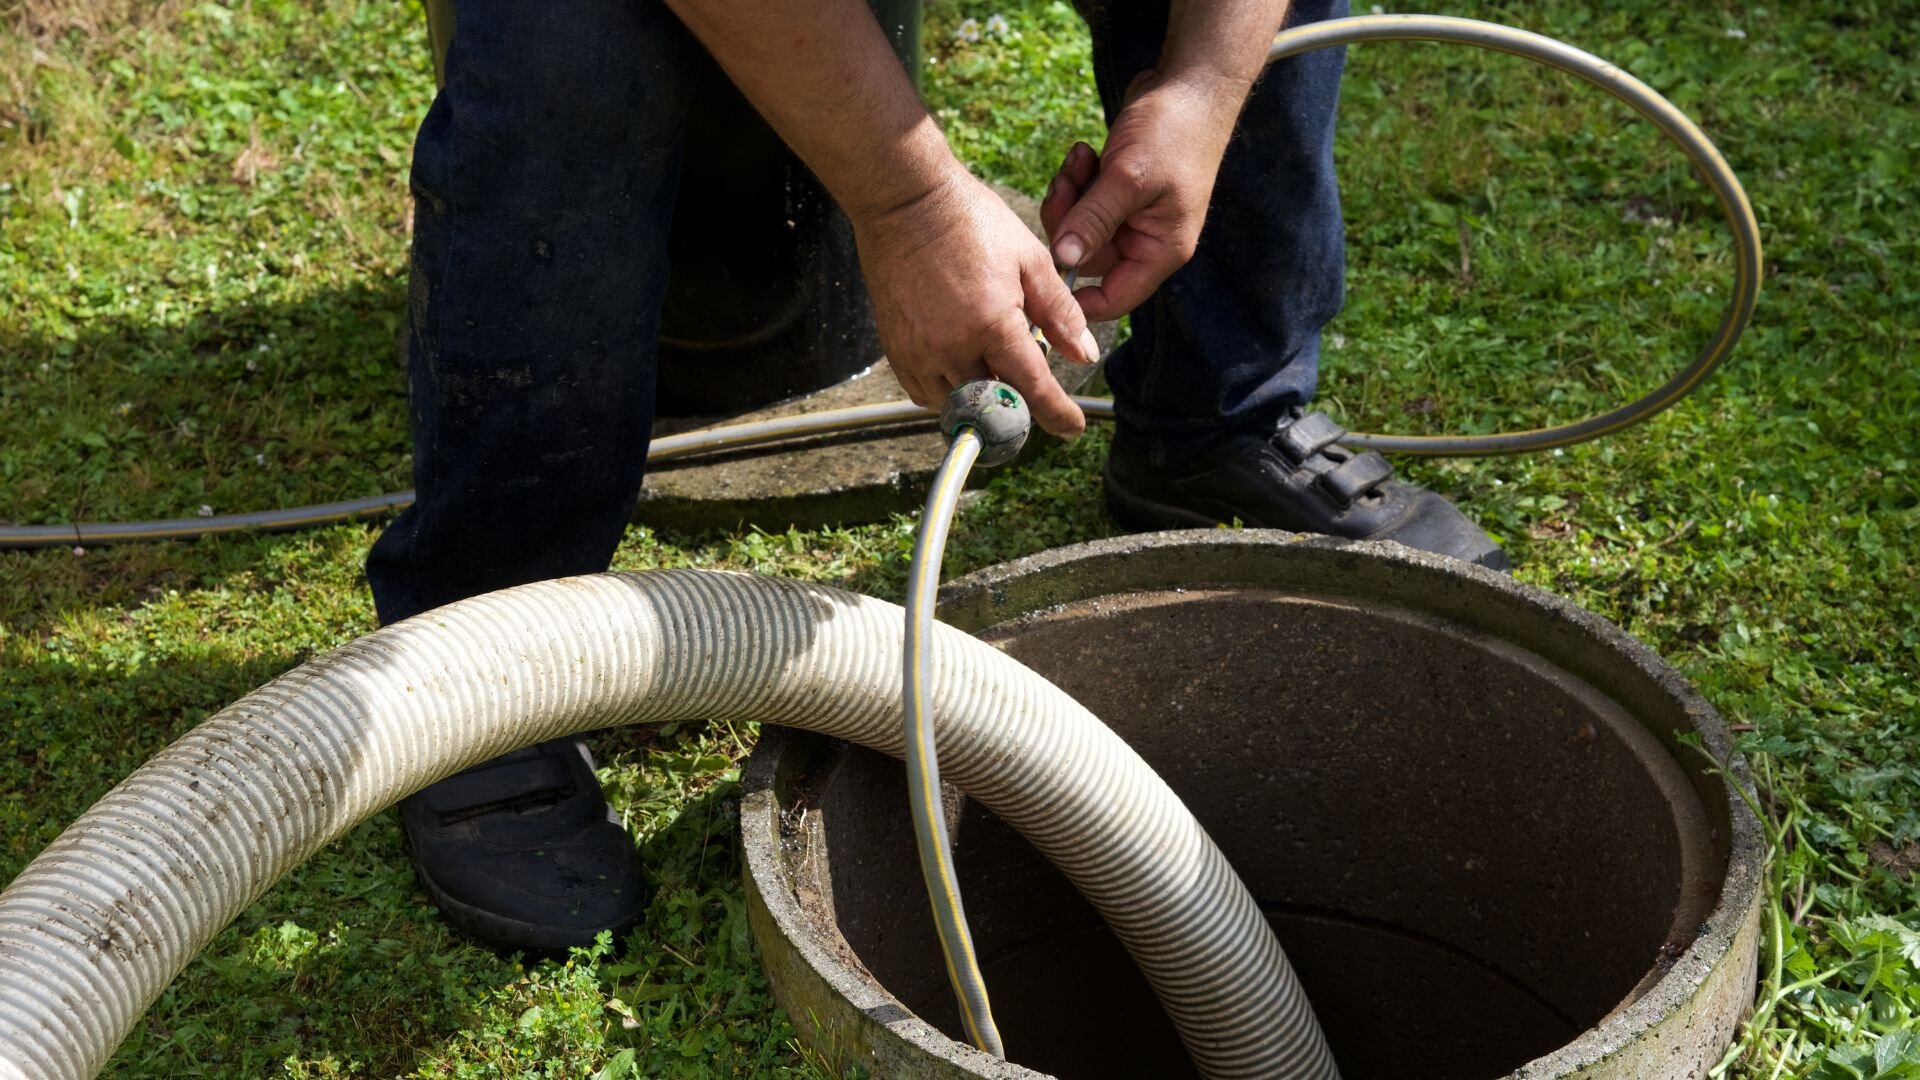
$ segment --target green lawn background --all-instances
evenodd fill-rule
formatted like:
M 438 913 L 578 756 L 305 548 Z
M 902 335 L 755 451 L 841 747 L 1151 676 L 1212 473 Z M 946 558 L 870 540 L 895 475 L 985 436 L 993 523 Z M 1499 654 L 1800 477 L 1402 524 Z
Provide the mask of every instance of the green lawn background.
M 1755 324 L 1727 369 L 1667 415 L 1601 443 L 1528 458 L 1402 464 L 1458 499 L 1515 553 L 1521 579 L 1573 597 L 1654 645 L 1739 725 L 1777 831 L 1760 1012 L 1727 1066 L 1733 1076 L 1920 1077 L 1913 1027 L 1920 1005 L 1920 752 L 1915 752 L 1920 595 L 1915 583 L 1916 279 L 1916 11 L 1910 3 L 1547 3 L 1436 3 L 1431 9 L 1538 28 L 1621 63 L 1696 116 L 1746 182 L 1768 242 L 1767 285 Z M 404 294 L 409 141 L 433 91 L 420 10 L 402 2 L 10 0 L 0 18 L 0 522 L 39 523 L 241 511 L 374 494 L 407 486 L 404 389 L 393 346 Z M 1348 307 L 1329 333 L 1323 403 L 1356 429 L 1495 431 L 1581 416 L 1656 385 L 1706 338 L 1728 286 L 1727 234 L 1682 160 L 1622 108 L 1519 61 L 1424 46 L 1378 46 L 1353 51 L 1339 145 L 1351 251 Z M 108 1068 L 112 1076 L 820 1076 L 767 996 L 742 914 L 730 801 L 752 730 L 685 728 L 599 736 L 604 778 L 653 866 L 658 899 L 628 947 L 563 964 L 519 965 L 465 945 L 442 930 L 411 881 L 390 816 L 361 826 L 260 900 L 169 990 Z M 9 878 L 91 801 L 172 737 L 265 679 L 373 626 L 359 566 L 377 524 L 278 536 L 0 555 L 0 881 Z M 926 94 L 961 155 L 983 175 L 1037 192 L 1073 138 L 1100 139 L 1083 31 L 1065 4 L 936 1 L 928 10 Z M 912 519 L 843 530 L 686 536 L 632 529 L 615 565 L 748 567 L 898 596 Z M 957 527 L 950 573 L 1111 531 L 1095 481 L 1104 432 L 996 482 Z M 1008 25 L 970 43 L 955 30 L 998 13 Z

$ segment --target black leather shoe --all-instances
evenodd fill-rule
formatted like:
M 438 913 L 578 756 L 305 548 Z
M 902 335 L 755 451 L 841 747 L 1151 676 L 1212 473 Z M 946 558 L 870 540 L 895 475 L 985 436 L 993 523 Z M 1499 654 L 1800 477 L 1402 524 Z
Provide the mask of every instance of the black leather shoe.
M 591 944 L 599 930 L 612 930 L 616 944 L 638 921 L 646 905 L 642 871 L 635 844 L 605 804 L 585 745 L 574 739 L 558 739 L 504 755 L 434 784 L 400 803 L 401 819 L 418 878 L 446 921 L 459 931 L 497 950 L 555 954 Z
M 1111 512 L 1124 526 L 1137 531 L 1206 527 L 1238 520 L 1244 525 L 1368 540 L 1387 540 L 1504 571 L 1510 566 L 1503 550 L 1449 501 L 1433 491 L 1392 479 L 1392 467 L 1376 452 L 1356 454 L 1335 445 L 1347 432 L 1323 413 L 1307 412 L 1289 419 L 1273 435 L 1237 435 L 1172 469 L 1154 467 L 1143 450 L 1117 437 L 1103 472 Z

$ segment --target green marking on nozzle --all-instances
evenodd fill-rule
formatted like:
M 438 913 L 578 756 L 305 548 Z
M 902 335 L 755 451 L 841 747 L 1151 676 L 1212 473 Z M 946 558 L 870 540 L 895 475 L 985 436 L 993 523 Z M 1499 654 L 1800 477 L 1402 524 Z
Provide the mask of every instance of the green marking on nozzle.
M 962 430 L 972 428 L 981 440 L 982 448 L 977 464 L 988 467 L 1006 463 L 1017 457 L 1028 436 L 1031 420 L 1027 406 L 1017 391 L 1003 383 L 991 380 L 977 380 L 963 385 L 950 394 L 941 411 L 940 428 L 951 442 Z

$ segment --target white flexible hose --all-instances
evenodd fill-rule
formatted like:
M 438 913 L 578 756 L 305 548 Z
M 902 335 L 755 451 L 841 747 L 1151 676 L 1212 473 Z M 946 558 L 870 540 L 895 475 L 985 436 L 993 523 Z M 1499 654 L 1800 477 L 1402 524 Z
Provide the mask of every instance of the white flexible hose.
M 101 799 L 0 893 L 0 1080 L 75 1080 L 95 1076 L 138 1018 L 207 942 L 286 872 L 367 817 L 431 782 L 515 748 L 581 731 L 626 723 L 728 718 L 800 725 L 900 756 L 901 608 L 883 601 L 780 579 L 705 571 L 658 571 L 546 581 L 464 601 L 374 632 L 276 679 L 193 729 Z M 1178 798 L 1127 745 L 1060 690 L 994 649 L 944 625 L 936 625 L 932 687 L 946 776 L 1025 835 L 1085 892 L 1147 974 L 1207 1078 L 1331 1078 L 1333 1064 L 1277 942 L 1250 894 Z

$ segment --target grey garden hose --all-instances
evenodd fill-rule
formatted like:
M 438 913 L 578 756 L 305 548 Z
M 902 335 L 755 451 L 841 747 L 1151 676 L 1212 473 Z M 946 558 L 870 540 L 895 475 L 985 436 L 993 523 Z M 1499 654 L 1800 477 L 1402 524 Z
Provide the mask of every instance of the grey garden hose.
M 931 486 L 913 548 L 904 611 L 905 628 L 902 657 L 904 760 L 917 850 L 946 969 L 969 1041 L 981 1050 L 1003 1059 L 1007 1056 L 997 1028 L 962 903 L 942 798 L 934 716 L 928 702 L 933 667 L 930 644 L 943 552 L 961 491 L 983 445 L 979 435 L 969 428 L 958 432 Z
M 900 755 L 906 745 L 894 711 L 897 608 L 834 590 L 730 574 L 680 571 L 570 579 L 479 597 L 379 631 L 281 677 L 201 725 L 109 793 L 0 893 L 0 1080 L 58 1080 L 95 1075 L 139 1016 L 208 940 L 289 869 L 378 809 L 466 766 L 551 737 L 619 723 L 721 717 L 795 723 Z M 1336 1077 L 1337 1073 L 1307 1003 L 1257 906 L 1178 799 L 1126 746 L 1065 695 L 997 652 L 945 627 L 930 627 L 930 672 L 919 678 L 954 781 L 1027 837 L 1091 898 L 1154 985 L 1204 1077 Z M 1470 20 L 1425 16 L 1370 16 L 1301 26 L 1278 37 L 1269 58 L 1360 41 L 1409 39 L 1460 42 L 1524 56 L 1578 76 L 1627 102 L 1678 143 L 1707 180 L 1734 230 L 1735 286 L 1718 330 L 1692 363 L 1646 397 L 1600 416 L 1540 431 L 1454 437 L 1348 436 L 1351 445 L 1426 456 L 1518 453 L 1590 440 L 1648 418 L 1693 390 L 1732 349 L 1756 302 L 1762 266 L 1757 224 L 1738 182 L 1705 135 L 1656 92 L 1595 57 L 1538 35 Z M 405 505 L 410 493 L 291 510 L 169 522 L 0 528 L 0 547 L 28 547 L 297 527 Z M 658 441 L 649 460 L 910 421 L 925 412 L 901 402 L 698 432 Z M 1091 418 L 1111 418 L 1111 402 L 1077 399 Z
M 1742 186 L 1716 147 L 1689 118 L 1653 89 L 1603 59 L 1538 34 L 1471 19 L 1425 15 L 1368 15 L 1305 24 L 1280 33 L 1269 52 L 1269 61 L 1321 48 L 1373 41 L 1418 40 L 1464 44 L 1520 56 L 1578 77 L 1628 104 L 1676 143 L 1713 192 L 1733 235 L 1734 282 L 1721 321 L 1705 346 L 1687 366 L 1645 396 L 1598 416 L 1543 429 L 1482 435 L 1432 436 L 1350 433 L 1342 442 L 1349 446 L 1417 456 L 1483 456 L 1517 454 L 1586 442 L 1645 420 L 1690 394 L 1730 353 L 1752 315 L 1762 279 L 1763 259 L 1758 223 Z M 269 531 L 328 524 L 408 505 L 412 492 L 274 511 L 157 521 L 0 527 L 0 549 L 176 538 L 256 530 Z M 927 418 L 928 412 L 909 402 L 901 401 L 686 433 L 654 441 L 648 464 L 714 450 L 738 448 L 789 438 L 864 430 Z M 1112 419 L 1113 403 L 1107 399 L 1075 398 L 1090 419 Z
M 1577 77 L 1626 103 L 1679 146 L 1714 193 L 1733 234 L 1735 282 L 1719 326 L 1691 363 L 1644 397 L 1595 417 L 1544 429 L 1473 436 L 1348 435 L 1343 444 L 1386 452 L 1432 456 L 1483 456 L 1516 454 L 1585 442 L 1641 422 L 1687 396 L 1730 353 L 1753 313 L 1762 279 L 1763 259 L 1758 222 L 1741 184 L 1713 143 L 1688 117 L 1658 92 L 1614 65 L 1584 51 L 1536 33 L 1472 19 L 1427 15 L 1370 15 L 1300 25 L 1276 36 L 1267 62 L 1327 47 L 1374 41 L 1430 41 L 1469 45 L 1522 57 Z
M 911 554 L 905 603 L 902 678 L 904 760 L 916 846 L 946 968 L 969 1040 L 982 1051 L 1006 1058 L 961 900 L 941 792 L 938 748 L 929 693 L 933 684 L 932 629 L 944 551 L 961 492 L 974 465 L 1002 465 L 1015 459 L 1029 436 L 1031 418 L 1025 403 L 1011 386 L 988 379 L 967 383 L 951 393 L 942 410 L 940 427 L 951 443 L 931 485 Z
M 928 645 L 933 632 L 933 606 L 941 588 L 941 554 L 947 550 L 947 533 L 982 442 L 973 430 L 961 430 L 941 464 L 914 537 L 914 556 L 906 577 L 906 633 L 900 649 L 900 712 L 906 769 L 906 801 L 914 819 L 914 847 L 920 851 L 920 870 L 933 911 L 933 924 L 968 1041 L 997 1057 L 1007 1057 L 977 957 L 973 951 L 973 932 L 960 899 L 960 874 L 953 869 L 952 838 L 947 831 L 947 809 L 941 800 L 941 767 L 933 730 L 933 711 L 927 702 L 927 691 L 933 682 L 933 651 Z
M 720 718 L 796 724 L 899 756 L 904 750 L 899 711 L 902 608 L 879 600 L 787 580 L 711 571 L 658 571 L 546 581 L 462 601 L 374 632 L 279 677 L 194 728 L 98 801 L 0 892 L 0 1080 L 78 1080 L 95 1075 L 143 1012 L 209 940 L 290 869 L 383 807 L 467 766 L 545 739 L 618 724 Z M 1204 1077 L 1331 1080 L 1334 1069 L 1286 961 L 1258 906 L 1179 798 L 1126 744 L 1061 691 L 997 650 L 950 627 L 934 625 L 930 692 L 949 778 L 1029 839 L 1090 898 L 1156 989 Z

